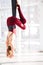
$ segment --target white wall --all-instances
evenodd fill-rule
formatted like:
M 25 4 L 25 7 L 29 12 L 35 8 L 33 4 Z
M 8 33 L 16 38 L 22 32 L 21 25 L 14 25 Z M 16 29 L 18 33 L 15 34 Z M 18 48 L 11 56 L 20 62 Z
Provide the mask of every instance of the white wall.
M 43 51 L 43 2 L 42 0 L 39 7 L 41 8 L 39 10 L 40 16 L 39 20 L 40 24 L 40 51 Z

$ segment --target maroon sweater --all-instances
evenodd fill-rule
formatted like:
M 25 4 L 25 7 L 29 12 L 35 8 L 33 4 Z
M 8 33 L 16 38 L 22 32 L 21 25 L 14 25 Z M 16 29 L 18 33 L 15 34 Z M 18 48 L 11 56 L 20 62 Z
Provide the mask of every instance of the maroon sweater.
M 26 19 L 24 17 L 22 13 L 19 5 L 18 6 L 18 10 L 20 18 L 21 19 L 15 18 L 17 17 L 12 16 L 7 19 L 7 26 L 12 26 L 16 24 L 18 26 L 23 29 L 25 29 L 25 25 L 24 24 L 26 23 Z

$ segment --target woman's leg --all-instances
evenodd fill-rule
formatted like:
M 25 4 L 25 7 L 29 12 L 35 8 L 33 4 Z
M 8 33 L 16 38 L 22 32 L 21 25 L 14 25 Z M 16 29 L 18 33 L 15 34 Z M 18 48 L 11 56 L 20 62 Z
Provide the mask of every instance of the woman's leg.
M 22 29 L 25 30 L 26 27 L 25 24 L 22 23 L 20 19 L 16 18 L 14 18 L 14 26 L 16 24 L 18 26 Z
M 15 18 L 14 23 L 15 24 L 24 30 L 26 27 L 25 25 L 26 21 L 25 17 L 24 17 L 20 8 L 20 4 L 19 6 L 17 2 L 17 4 L 18 10 L 20 18 L 20 19 Z
M 22 13 L 21 9 L 19 4 L 17 4 L 19 14 L 21 22 L 24 24 L 26 23 L 26 20 Z

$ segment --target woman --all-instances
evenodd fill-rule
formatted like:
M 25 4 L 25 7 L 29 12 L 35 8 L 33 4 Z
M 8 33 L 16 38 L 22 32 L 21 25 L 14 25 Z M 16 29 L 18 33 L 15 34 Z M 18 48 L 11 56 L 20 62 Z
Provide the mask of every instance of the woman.
M 6 43 L 7 45 L 7 55 L 8 57 L 12 57 L 13 55 L 13 49 L 12 42 L 13 32 L 15 34 L 16 33 L 16 29 L 15 25 L 19 26 L 21 29 L 25 30 L 26 26 L 25 27 L 26 20 L 23 15 L 20 8 L 20 6 L 17 2 L 16 8 L 17 8 L 19 13 L 20 19 L 16 18 L 17 17 L 12 16 L 7 19 L 7 23 L 8 29 L 9 30 Z

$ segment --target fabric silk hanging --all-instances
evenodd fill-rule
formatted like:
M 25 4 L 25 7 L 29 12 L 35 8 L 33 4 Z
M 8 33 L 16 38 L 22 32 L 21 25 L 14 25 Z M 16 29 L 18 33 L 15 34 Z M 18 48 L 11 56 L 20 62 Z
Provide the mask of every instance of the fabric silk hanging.
M 11 0 L 12 6 L 12 16 L 15 16 L 16 18 L 16 0 Z M 16 24 L 15 27 L 16 29 Z

